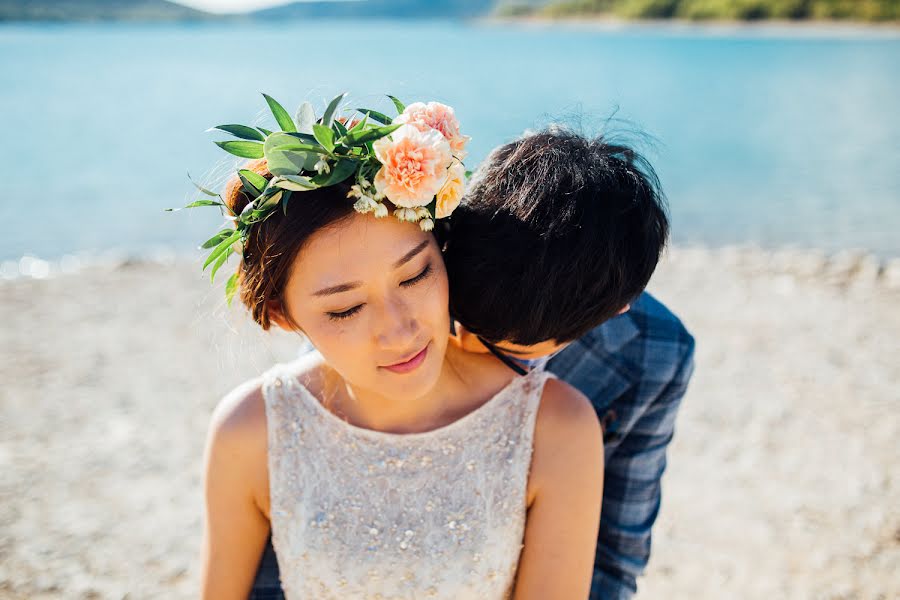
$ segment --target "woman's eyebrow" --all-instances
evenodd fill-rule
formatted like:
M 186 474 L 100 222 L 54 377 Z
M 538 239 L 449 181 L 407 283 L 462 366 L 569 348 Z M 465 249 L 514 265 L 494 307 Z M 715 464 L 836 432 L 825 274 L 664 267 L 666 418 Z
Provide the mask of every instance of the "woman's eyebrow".
M 425 249 L 429 244 L 429 240 L 426 239 L 417 246 L 411 250 L 400 259 L 394 263 L 393 268 L 395 269 L 400 267 L 408 262 Z
M 313 293 L 312 295 L 317 297 L 335 294 L 353 290 L 361 286 L 362 282 L 357 281 L 355 282 L 350 282 L 324 288 Z M 394 263 L 393 268 L 398 268 L 411 260 L 420 253 L 428 246 L 430 240 L 425 240 L 404 255 L 404 256 Z
M 356 281 L 358 282 L 350 282 L 324 288 L 313 293 L 314 296 L 325 296 L 349 291 L 360 287 L 363 283 Z

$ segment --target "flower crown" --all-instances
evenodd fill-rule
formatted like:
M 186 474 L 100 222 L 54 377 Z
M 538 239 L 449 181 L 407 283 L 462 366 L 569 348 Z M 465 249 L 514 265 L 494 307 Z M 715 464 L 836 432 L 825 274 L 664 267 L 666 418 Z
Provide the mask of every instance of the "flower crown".
M 328 187 L 354 178 L 348 198 L 355 199 L 354 210 L 381 218 L 390 213 L 383 200 L 388 200 L 394 207 L 393 215 L 399 220 L 418 223 L 423 231 L 433 230 L 436 219 L 448 217 L 459 204 L 469 175 L 462 162 L 466 155 L 465 147 L 470 138 L 462 135 L 452 107 L 435 102 L 405 105 L 395 97 L 389 96 L 399 114 L 393 119 L 378 111 L 362 108 L 354 109 L 363 117 L 351 120 L 334 116 L 346 94 L 341 94 L 331 101 L 320 118 L 316 118 L 312 105 L 304 101 L 292 119 L 282 105 L 267 94 L 263 94 L 281 131 L 235 124 L 220 125 L 209 129 L 226 132 L 239 139 L 214 143 L 230 154 L 249 159 L 265 159 L 271 180 L 247 167 L 237 170 L 242 192 L 251 199 L 239 214 L 234 214 L 221 195 L 191 181 L 201 193 L 219 200 L 201 199 L 182 207 L 218 206 L 234 227 L 226 226 L 200 246 L 211 250 L 202 268 L 212 265 L 211 280 L 232 253 L 241 253 L 252 226 L 265 220 L 280 206 L 286 215 L 292 194 Z M 229 305 L 236 290 L 238 276 L 235 272 L 225 285 Z

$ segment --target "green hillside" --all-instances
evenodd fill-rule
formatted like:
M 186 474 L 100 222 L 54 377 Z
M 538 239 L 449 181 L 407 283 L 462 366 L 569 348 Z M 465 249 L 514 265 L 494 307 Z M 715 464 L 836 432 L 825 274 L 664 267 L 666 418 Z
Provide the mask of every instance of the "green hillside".
M 116 21 L 120 20 L 149 21 L 193 20 L 216 18 L 215 15 L 163 0 L 0 0 L 0 21 Z
M 552 0 L 548 2 L 536 2 L 532 0 L 502 0 L 498 8 L 498 14 L 508 16 L 572 17 L 589 15 L 618 17 L 628 19 L 746 20 L 782 19 L 787 20 L 844 20 L 878 22 L 900 20 L 900 0 Z

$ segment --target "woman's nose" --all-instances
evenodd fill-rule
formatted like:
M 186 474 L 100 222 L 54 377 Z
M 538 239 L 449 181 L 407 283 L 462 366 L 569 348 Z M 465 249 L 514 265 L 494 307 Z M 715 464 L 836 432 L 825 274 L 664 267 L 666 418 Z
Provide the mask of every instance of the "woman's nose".
M 412 346 L 419 334 L 419 328 L 418 321 L 408 305 L 400 299 L 386 301 L 383 305 L 381 310 L 376 319 L 376 337 L 379 345 L 385 348 L 401 351 L 408 351 L 413 350 Z

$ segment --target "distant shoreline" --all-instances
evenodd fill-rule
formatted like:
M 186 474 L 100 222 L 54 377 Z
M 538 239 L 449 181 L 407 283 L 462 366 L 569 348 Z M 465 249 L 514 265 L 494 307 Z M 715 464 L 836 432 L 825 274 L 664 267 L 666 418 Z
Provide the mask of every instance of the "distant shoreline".
M 755 21 L 725 20 L 651 19 L 625 19 L 617 17 L 598 15 L 597 16 L 563 17 L 530 16 L 514 17 L 491 16 L 476 20 L 479 24 L 490 25 L 516 25 L 540 27 L 563 25 L 569 27 L 600 30 L 641 29 L 661 29 L 729 34 L 735 32 L 760 34 L 801 33 L 814 37 L 818 35 L 853 35 L 881 33 L 900 38 L 900 22 L 879 22 L 820 20 L 759 20 Z

